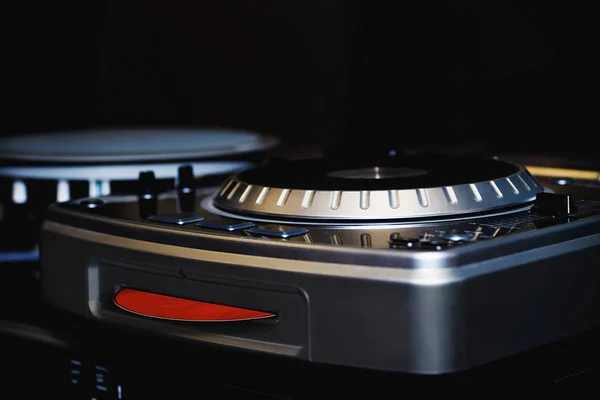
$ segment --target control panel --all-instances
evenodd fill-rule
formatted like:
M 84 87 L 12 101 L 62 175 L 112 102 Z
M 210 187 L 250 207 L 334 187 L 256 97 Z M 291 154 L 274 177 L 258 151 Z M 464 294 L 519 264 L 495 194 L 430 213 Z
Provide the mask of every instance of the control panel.
M 87 213 L 160 227 L 219 235 L 242 237 L 257 240 L 280 241 L 369 248 L 403 249 L 417 251 L 438 251 L 471 244 L 558 224 L 562 224 L 600 214 L 600 201 L 576 201 L 568 194 L 542 193 L 534 203 L 519 210 L 507 211 L 489 216 L 470 216 L 466 218 L 404 223 L 358 223 L 329 225 L 324 222 L 316 223 L 293 221 L 270 221 L 221 215 L 203 205 L 210 201 L 211 194 L 194 193 L 194 211 L 188 205 L 182 210 L 182 198 L 180 192 L 158 195 L 151 190 L 151 175 L 147 175 L 146 182 L 137 198 L 110 197 L 76 200 L 59 206 Z
M 176 191 L 160 193 L 153 171 L 142 171 L 139 175 L 137 196 L 110 196 L 77 200 L 60 204 L 57 206 L 109 218 L 171 229 L 190 231 L 207 234 L 240 237 L 256 240 L 276 241 L 370 248 L 400 249 L 416 251 L 438 251 L 494 239 L 522 232 L 541 229 L 548 226 L 568 223 L 584 218 L 600 215 L 600 201 L 592 196 L 592 200 L 578 192 L 575 199 L 566 185 L 548 183 L 550 190 L 537 194 L 534 202 L 522 205 L 519 209 L 499 209 L 482 215 L 468 214 L 444 218 L 403 221 L 350 221 L 304 220 L 300 219 L 279 221 L 262 218 L 258 215 L 247 216 L 231 214 L 218 209 L 212 202 L 215 189 L 197 189 L 192 167 L 183 166 L 178 169 Z

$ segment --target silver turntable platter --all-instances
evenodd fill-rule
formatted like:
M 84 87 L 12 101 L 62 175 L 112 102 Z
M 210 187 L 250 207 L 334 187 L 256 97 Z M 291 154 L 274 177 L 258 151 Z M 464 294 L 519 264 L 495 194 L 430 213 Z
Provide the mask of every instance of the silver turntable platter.
M 422 157 L 403 157 L 399 159 L 386 159 L 375 165 L 370 162 L 351 160 L 346 162 L 317 160 L 277 161 L 243 171 L 226 180 L 212 200 L 216 208 L 235 214 L 279 218 L 310 220 L 397 220 L 448 217 L 491 212 L 499 209 L 522 206 L 535 200 L 537 194 L 545 190 L 523 166 L 498 160 L 436 156 L 432 158 Z

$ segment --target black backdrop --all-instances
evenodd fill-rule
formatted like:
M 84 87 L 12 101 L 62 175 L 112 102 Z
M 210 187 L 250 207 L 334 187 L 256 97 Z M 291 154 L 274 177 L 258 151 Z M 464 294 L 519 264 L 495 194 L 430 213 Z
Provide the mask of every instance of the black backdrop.
M 510 1 L 386 2 L 347 0 L 297 1 L 143 1 L 81 1 L 15 2 L 0 9 L 2 54 L 0 134 L 106 125 L 136 125 L 227 126 L 277 135 L 290 143 L 306 144 L 354 141 L 367 145 L 392 138 L 398 143 L 448 146 L 468 143 L 595 155 L 589 140 L 599 131 L 598 100 L 600 85 L 598 48 L 600 4 L 580 1 Z

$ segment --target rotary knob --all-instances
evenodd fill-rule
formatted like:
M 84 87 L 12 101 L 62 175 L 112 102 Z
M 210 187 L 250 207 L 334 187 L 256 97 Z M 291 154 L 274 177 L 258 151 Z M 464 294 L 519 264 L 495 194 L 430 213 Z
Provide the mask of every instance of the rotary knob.
M 156 196 L 157 189 L 157 185 L 155 175 L 153 171 L 143 171 L 139 173 L 138 182 L 138 197 L 151 197 Z
M 195 212 L 196 184 L 196 182 L 192 166 L 187 165 L 179 167 L 178 172 L 177 187 L 178 201 L 179 207 L 181 212 Z
M 139 173 L 138 184 L 138 200 L 139 214 L 141 218 L 145 219 L 157 213 L 157 182 L 153 171 L 144 171 Z

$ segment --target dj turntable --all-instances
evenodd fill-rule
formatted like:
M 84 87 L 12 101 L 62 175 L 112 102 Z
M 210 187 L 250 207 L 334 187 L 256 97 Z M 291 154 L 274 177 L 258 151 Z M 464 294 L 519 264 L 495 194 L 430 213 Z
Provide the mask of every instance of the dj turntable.
M 81 91 L 79 77 L 88 70 L 71 59 L 36 69 L 34 82 L 29 68 L 6 75 L 16 83 L 7 114 L 21 133 L 31 129 L 128 121 L 205 124 L 217 122 L 274 133 L 289 149 L 273 150 L 278 141 L 260 134 L 226 129 L 103 129 L 23 135 L 0 139 L 0 352 L 1 363 L 0 398 L 125 399 L 290 399 L 485 398 L 492 394 L 565 400 L 583 398 L 600 380 L 600 268 L 600 163 L 579 156 L 595 149 L 583 139 L 598 128 L 589 103 L 596 75 L 585 44 L 593 35 L 587 7 L 454 4 L 433 7 L 414 2 L 399 13 L 378 2 L 361 1 L 290 8 L 202 9 L 209 24 L 181 24 L 181 10 L 141 14 L 126 6 L 92 21 L 97 31 L 91 41 L 78 34 L 90 29 L 63 29 L 58 41 L 79 35 L 56 48 L 93 50 L 100 67 Z M 39 40 L 54 30 L 44 23 L 40 35 L 30 34 L 38 51 L 53 41 Z M 136 16 L 136 36 L 123 27 Z M 47 86 L 44 72 L 63 78 Z M 88 105 L 73 113 L 74 97 Z M 336 140 L 345 145 L 319 151 Z M 81 22 L 76 9 L 67 19 Z
M 217 188 L 197 188 L 191 178 L 193 166 L 179 168 L 179 190 L 161 192 L 151 168 L 139 174 L 137 194 L 99 196 L 61 202 L 50 207 L 42 227 L 41 246 L 44 299 L 52 306 L 95 321 L 222 349 L 331 366 L 424 376 L 457 374 L 600 328 L 597 257 L 600 253 L 600 192 L 596 180 L 548 176 L 539 168 L 535 177 L 526 167 L 500 158 L 406 154 L 392 150 L 372 157 L 334 156 L 296 160 L 274 159 L 233 174 Z

